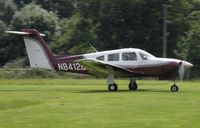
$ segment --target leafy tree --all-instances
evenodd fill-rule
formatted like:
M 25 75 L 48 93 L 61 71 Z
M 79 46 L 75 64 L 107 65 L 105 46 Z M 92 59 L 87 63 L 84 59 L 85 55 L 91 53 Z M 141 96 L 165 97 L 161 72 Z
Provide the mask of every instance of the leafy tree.
M 21 37 L 8 35 L 9 37 L 4 34 L 4 31 L 9 28 L 13 30 L 19 30 L 23 28 L 34 28 L 46 34 L 47 34 L 46 40 L 51 43 L 52 48 L 56 53 L 67 54 L 75 54 L 88 52 L 92 51 L 88 44 L 90 42 L 99 50 L 104 50 L 121 48 L 126 47 L 137 47 L 148 51 L 157 56 L 161 56 L 162 48 L 163 11 L 163 4 L 172 5 L 168 9 L 168 20 L 172 21 L 168 25 L 168 57 L 176 58 L 177 56 L 187 60 L 195 64 L 195 70 L 199 71 L 199 48 L 199 16 L 199 9 L 200 5 L 199 0 L 150 0 L 83 0 L 79 1 L 69 0 L 12 0 L 0 1 L 0 9 L 1 7 L 0 16 L 0 56 L 1 64 L 3 64 L 10 59 L 16 59 L 17 56 L 24 57 L 24 48 Z M 19 9 L 15 14 L 17 8 Z
M 94 44 L 99 50 L 104 50 L 121 48 L 126 47 L 135 47 L 147 50 L 148 51 L 157 56 L 161 56 L 160 52 L 162 51 L 162 43 L 163 9 L 163 4 L 170 4 L 173 8 L 169 14 L 169 18 L 174 21 L 169 25 L 169 32 L 171 33 L 168 38 L 168 49 L 169 57 L 175 57 L 175 55 L 172 51 L 176 48 L 176 42 L 179 40 L 180 36 L 184 34 L 183 32 L 188 30 L 188 24 L 185 17 L 189 12 L 191 5 L 188 1 L 182 0 L 179 1 L 173 0 L 168 1 L 164 0 L 159 1 L 153 0 L 149 1 L 145 0 L 136 1 L 128 0 L 83 0 L 78 2 L 76 12 L 80 13 L 80 19 L 78 27 L 79 33 L 85 33 L 89 32 L 95 39 Z M 80 38 L 79 42 L 85 42 Z
M 16 4 L 18 8 L 22 8 L 24 6 L 33 2 L 35 0 L 13 0 Z
M 69 17 L 73 14 L 74 8 L 74 0 L 44 0 L 46 1 L 40 0 L 36 0 L 36 3 L 40 5 L 42 5 L 43 8 L 47 10 L 55 12 L 60 18 L 64 18 Z
M 61 35 L 54 39 L 55 40 L 53 44 L 52 45 L 53 49 L 56 53 L 63 54 L 78 54 L 82 53 L 91 52 L 91 50 L 89 46 L 89 43 L 93 42 L 95 37 L 96 36 L 91 33 L 93 32 L 89 32 L 89 29 L 85 29 L 89 27 L 88 24 L 84 24 L 84 22 L 82 19 L 82 18 L 79 13 L 75 13 L 70 19 L 63 19 L 60 24 L 61 24 Z
M 63 18 L 70 17 L 73 13 L 75 6 L 74 8 L 75 3 L 74 0 L 14 0 L 15 2 L 20 8 L 26 5 L 27 4 L 33 3 L 33 2 L 38 5 L 41 5 L 41 7 L 49 11 L 51 11 L 55 13 L 60 17 L 58 18 Z
M 0 29 L 1 27 L 0 32 L 0 66 L 2 66 L 7 59 L 6 58 L 7 53 L 5 51 L 7 50 L 3 47 L 6 45 L 6 41 L 4 40 L 5 38 L 4 37 L 6 28 L 6 24 L 1 20 L 0 21 Z
M 174 1 L 169 1 L 168 4 L 172 6 L 168 8 L 168 20 L 172 22 L 168 24 L 168 30 L 169 34 L 167 38 L 168 38 L 168 48 L 167 53 L 168 51 L 168 57 L 172 57 L 173 58 L 178 57 L 174 53 L 173 51 L 177 49 L 177 43 L 184 34 L 185 36 L 185 32 L 189 30 L 190 29 L 190 25 L 187 18 L 188 16 L 191 12 L 192 7 L 192 3 L 191 1 L 183 0 L 178 0 L 180 1 L 172 0 Z
M 4 1 L 0 1 L 0 19 L 8 24 L 12 20 L 12 16 L 13 16 L 17 8 L 14 2 L 12 1 L 14 0 L 2 0 Z
M 49 12 L 46 10 L 40 7 L 40 6 L 33 3 L 32 3 L 25 6 L 19 11 L 17 11 L 13 17 L 11 24 L 13 30 L 20 30 L 24 28 L 28 28 L 37 29 L 37 30 L 46 34 L 49 41 L 53 36 L 55 34 L 59 31 L 58 20 L 57 16 L 53 12 Z
M 7 56 L 9 56 L 9 53 L 7 51 L 8 47 L 5 47 L 8 45 L 7 42 L 5 31 L 9 28 L 9 24 L 11 21 L 13 15 L 17 8 L 16 7 L 15 2 L 14 4 L 12 0 L 8 0 L 4 1 L 0 1 L 0 66 L 2 66 L 7 60 Z
M 59 27 L 57 21 L 58 20 L 57 16 L 53 13 L 41 8 L 41 7 L 35 4 L 32 3 L 25 6 L 15 13 L 11 22 L 11 30 L 20 30 L 24 28 L 27 28 L 36 29 L 43 33 L 45 33 L 47 36 L 46 40 L 49 42 L 50 42 L 56 33 L 57 35 L 59 31 Z M 0 57 L 1 61 L 1 64 L 3 64 L 8 61 L 11 60 L 15 59 L 19 57 L 24 57 L 25 55 L 25 47 L 22 39 L 20 36 L 12 35 L 7 35 L 1 40 L 5 40 L 1 42 L 1 53 L 4 55 Z
M 188 19 L 190 23 L 190 29 L 185 34 L 185 36 L 182 36 L 179 42 L 178 43 L 178 47 L 179 49 L 175 51 L 179 57 L 190 62 L 194 64 L 194 66 L 192 70 L 192 76 L 190 77 L 199 77 L 200 75 L 199 71 L 200 71 L 200 37 L 200 11 L 194 11 L 189 15 Z

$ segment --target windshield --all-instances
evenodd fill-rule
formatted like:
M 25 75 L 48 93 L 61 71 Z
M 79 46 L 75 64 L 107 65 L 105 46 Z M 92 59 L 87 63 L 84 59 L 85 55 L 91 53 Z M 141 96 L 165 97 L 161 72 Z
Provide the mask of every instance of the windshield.
M 140 51 L 139 53 L 141 57 L 143 60 L 147 60 L 149 58 L 154 58 L 156 57 L 144 51 Z

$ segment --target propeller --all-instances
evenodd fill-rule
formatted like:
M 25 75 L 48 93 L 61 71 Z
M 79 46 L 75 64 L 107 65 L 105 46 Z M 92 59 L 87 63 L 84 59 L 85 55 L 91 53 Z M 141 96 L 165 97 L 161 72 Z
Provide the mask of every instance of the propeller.
M 179 67 L 178 74 L 179 72 L 179 79 L 182 80 L 184 79 L 184 75 L 185 76 L 189 73 L 191 68 L 193 65 L 190 63 L 185 61 L 181 61 Z
M 179 79 L 182 80 L 183 80 L 184 74 L 184 66 L 182 61 L 181 60 L 179 67 L 178 74 L 179 72 Z

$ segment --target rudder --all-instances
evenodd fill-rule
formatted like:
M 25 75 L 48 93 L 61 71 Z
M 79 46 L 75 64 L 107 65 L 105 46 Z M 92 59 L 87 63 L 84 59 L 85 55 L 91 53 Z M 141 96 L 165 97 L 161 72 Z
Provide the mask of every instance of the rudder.
M 24 41 L 25 45 L 29 60 L 30 64 L 30 67 L 37 68 L 49 69 L 54 70 L 52 63 L 53 63 L 54 57 L 53 53 L 51 51 L 44 40 L 41 35 L 37 30 L 33 29 L 22 29 L 22 31 L 21 32 L 11 31 L 7 31 L 7 33 L 18 34 L 23 35 L 24 39 Z

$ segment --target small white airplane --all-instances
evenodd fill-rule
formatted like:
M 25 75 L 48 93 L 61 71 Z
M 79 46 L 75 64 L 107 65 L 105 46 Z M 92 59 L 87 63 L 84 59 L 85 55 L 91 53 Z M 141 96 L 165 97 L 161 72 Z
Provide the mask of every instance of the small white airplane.
M 30 63 L 30 67 L 47 69 L 61 71 L 77 73 L 94 75 L 99 76 L 107 76 L 108 91 L 117 91 L 118 87 L 114 80 L 114 76 L 126 77 L 130 77 L 129 90 L 133 91 L 137 90 L 138 86 L 135 79 L 137 77 L 158 77 L 163 80 L 173 80 L 174 82 L 171 88 L 171 92 L 177 92 L 179 88 L 176 83 L 176 79 L 183 79 L 184 75 L 188 69 L 194 66 L 190 63 L 182 60 L 166 58 L 158 58 L 152 55 L 147 52 L 140 49 L 133 48 L 129 48 L 113 50 L 104 51 L 86 54 L 68 56 L 66 55 L 57 55 L 53 54 L 46 43 L 42 37 L 45 34 L 40 34 L 37 30 L 33 29 L 23 29 L 20 31 L 5 31 L 8 33 L 21 35 L 23 36 Z

